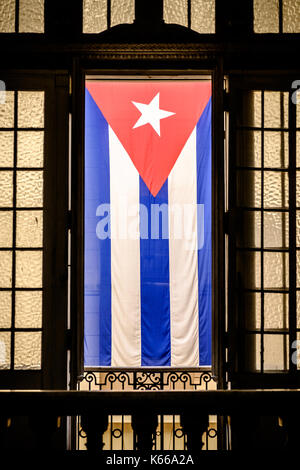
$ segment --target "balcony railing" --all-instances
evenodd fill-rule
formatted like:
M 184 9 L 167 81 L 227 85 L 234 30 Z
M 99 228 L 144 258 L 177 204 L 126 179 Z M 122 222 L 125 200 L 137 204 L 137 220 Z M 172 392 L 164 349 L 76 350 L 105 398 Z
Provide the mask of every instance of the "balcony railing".
M 231 390 L 139 391 L 15 391 L 0 391 L 1 415 L 1 436 L 0 443 L 5 442 L 5 434 L 17 416 L 27 416 L 37 436 L 37 447 L 45 449 L 50 448 L 54 441 L 50 436 L 56 431 L 62 417 L 71 416 L 80 416 L 82 427 L 87 436 L 87 448 L 89 452 L 104 451 L 103 435 L 107 428 L 109 415 L 129 415 L 133 418 L 131 422 L 136 438 L 136 451 L 151 451 L 153 447 L 153 439 L 158 423 L 158 415 L 179 415 L 183 432 L 186 438 L 188 452 L 199 453 L 203 446 L 202 437 L 209 424 L 208 415 L 215 415 L 226 418 L 227 428 L 232 437 L 228 442 L 235 448 L 252 448 L 266 443 L 277 448 L 297 449 L 299 438 L 299 408 L 300 390 Z

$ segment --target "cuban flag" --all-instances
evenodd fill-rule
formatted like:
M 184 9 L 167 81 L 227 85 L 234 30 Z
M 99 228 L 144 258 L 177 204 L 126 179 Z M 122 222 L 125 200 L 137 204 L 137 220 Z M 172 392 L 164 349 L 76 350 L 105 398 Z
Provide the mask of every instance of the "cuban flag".
M 132 80 L 98 81 L 86 82 L 85 123 L 85 264 L 84 303 L 85 315 L 84 360 L 85 366 L 140 367 L 187 367 L 210 366 L 211 360 L 211 82 L 191 80 Z

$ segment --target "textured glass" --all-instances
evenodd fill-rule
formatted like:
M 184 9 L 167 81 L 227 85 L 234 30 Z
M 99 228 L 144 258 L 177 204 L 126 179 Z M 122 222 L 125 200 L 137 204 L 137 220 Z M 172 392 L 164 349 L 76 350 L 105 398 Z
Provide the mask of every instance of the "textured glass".
M 5 132 L 0 132 L 0 166 L 3 167 L 12 167 L 14 162 L 14 136 L 13 132 L 9 132 L 3 131 Z
M 296 355 L 297 357 L 297 368 L 299 371 L 300 367 L 300 347 L 298 346 L 297 349 Z M 299 345 L 300 343 L 300 332 L 297 332 L 297 337 L 298 345 Z
M 18 148 L 17 163 L 18 167 L 43 167 L 44 143 L 44 132 L 33 132 L 19 131 L 18 134 Z
M 17 171 L 17 207 L 39 207 L 43 206 L 43 171 Z
M 300 212 L 298 209 L 296 212 L 296 243 L 297 247 L 300 247 Z
M 42 328 L 42 291 L 31 291 L 27 292 L 17 291 L 15 295 L 16 295 L 15 306 L 15 326 L 18 328 Z
M 6 91 L 5 94 L 5 101 L 4 103 L 0 103 L 0 128 L 13 128 L 14 124 L 14 92 L 12 91 Z
M 42 251 L 17 251 L 16 254 L 16 287 L 20 287 L 25 288 L 29 287 L 34 288 L 42 288 Z
M 44 33 L 44 0 L 19 0 L 19 32 Z
M 243 251 L 237 253 L 237 272 L 241 273 L 242 280 L 242 284 L 244 288 L 260 288 L 261 284 L 261 254 L 258 252 L 251 252 Z
M 0 328 L 10 328 L 11 326 L 11 304 L 12 296 L 11 292 L 5 291 L 0 291 Z
M 296 204 L 299 208 L 300 206 L 300 170 L 298 171 L 296 171 Z
M 165 23 L 172 23 L 181 25 L 187 27 L 188 23 L 188 15 L 187 0 L 164 0 L 163 4 L 164 8 L 164 12 L 163 14 Z
M 266 208 L 287 207 L 288 205 L 288 175 L 285 173 L 270 171 L 264 171 L 264 205 Z
M 11 356 L 10 352 L 11 346 L 11 333 L 7 332 L 1 332 L 0 330 L 0 369 L 10 369 L 10 364 Z
M 283 0 L 283 32 L 286 33 L 300 33 L 300 7 L 299 0 Z
M 246 370 L 249 371 L 256 371 L 261 369 L 261 365 L 260 367 L 261 361 L 260 359 L 261 355 L 261 336 L 258 334 L 247 334 L 245 337 L 245 348 Z M 251 357 L 250 356 L 250 351 L 252 352 Z
M 215 33 L 215 0 L 191 0 L 191 28 L 196 31 L 203 34 Z
M 41 369 L 41 332 L 15 332 L 15 352 L 14 369 Z
M 0 207 L 12 207 L 13 201 L 13 172 L 11 171 L 0 171 Z
M 264 329 L 277 329 L 288 328 L 288 294 L 272 293 L 264 293 Z
M 134 0 L 111 0 L 111 27 L 119 24 L 128 23 L 133 23 L 135 16 L 135 4 Z
M 107 29 L 107 0 L 83 0 L 83 33 L 97 34 Z
M 264 212 L 264 248 L 277 248 L 288 247 L 289 243 L 289 232 L 288 227 L 289 219 L 287 213 L 275 212 Z
M 288 149 L 288 139 L 289 137 L 287 132 L 270 132 L 266 131 L 264 134 L 264 167 L 274 168 L 287 167 L 289 158 Z
M 296 166 L 299 167 L 300 167 L 300 131 L 297 131 L 296 134 Z M 299 106 L 300 108 L 300 105 Z
M 10 288 L 12 285 L 12 252 L 10 251 L 0 251 L 0 287 L 3 288 Z
M 20 91 L 18 94 L 18 128 L 42 128 L 44 125 L 44 92 Z
M 288 100 L 289 100 L 287 92 L 267 91 L 264 94 L 264 128 L 288 128 Z
M 241 108 L 237 114 L 237 123 L 239 126 L 256 127 L 261 127 L 261 101 L 262 91 L 257 91 L 252 90 L 248 91 L 243 91 L 241 98 L 240 96 L 242 105 Z
M 253 131 L 241 130 L 237 132 L 237 162 L 239 166 L 246 166 L 261 167 L 261 131 Z
M 0 3 L 0 33 L 10 33 L 15 32 L 15 0 L 1 0 Z
M 296 283 L 298 288 L 300 288 L 300 251 L 297 251 L 296 258 L 296 272 L 297 276 L 296 277 L 297 281 Z
M 244 302 L 243 307 L 245 311 L 245 325 L 246 329 L 251 330 L 260 329 L 261 307 L 261 293 L 246 292 L 243 296 L 243 300 Z
M 43 211 L 17 211 L 16 246 L 19 247 L 42 247 L 43 243 Z
M 237 247 L 254 247 L 256 248 L 261 246 L 261 215 L 260 211 L 248 211 L 244 210 L 241 214 L 241 217 L 237 225 L 238 226 L 237 237 Z
M 264 260 L 264 288 L 285 288 L 289 286 L 289 269 L 288 254 L 279 252 L 265 252 L 263 256 Z
M 12 211 L 0 211 L 0 247 L 12 247 L 12 236 L 13 220 L 13 216 Z
M 300 330 L 300 291 L 297 291 L 297 328 L 299 328 Z
M 237 188 L 238 206 L 261 207 L 261 171 L 237 171 Z
M 297 97 L 296 114 L 296 124 L 297 128 L 300 128 L 300 91 L 299 87 L 297 93 Z
M 254 33 L 279 33 L 279 0 L 253 0 L 254 12 Z
M 287 366 L 287 360 L 284 358 L 288 358 L 287 343 L 287 338 L 283 335 L 276 335 L 268 334 L 264 336 L 264 370 L 286 370 Z

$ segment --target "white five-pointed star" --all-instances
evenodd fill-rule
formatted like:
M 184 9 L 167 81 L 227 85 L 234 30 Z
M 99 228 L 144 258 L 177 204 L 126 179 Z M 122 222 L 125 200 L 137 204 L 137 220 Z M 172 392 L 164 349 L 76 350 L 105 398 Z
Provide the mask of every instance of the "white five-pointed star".
M 141 113 L 141 115 L 138 120 L 133 127 L 133 129 L 147 124 L 150 124 L 160 137 L 160 120 L 168 117 L 172 115 L 177 114 L 176 113 L 163 110 L 159 108 L 159 91 L 156 96 L 152 100 L 149 104 L 146 104 L 133 101 L 132 102 L 137 108 Z

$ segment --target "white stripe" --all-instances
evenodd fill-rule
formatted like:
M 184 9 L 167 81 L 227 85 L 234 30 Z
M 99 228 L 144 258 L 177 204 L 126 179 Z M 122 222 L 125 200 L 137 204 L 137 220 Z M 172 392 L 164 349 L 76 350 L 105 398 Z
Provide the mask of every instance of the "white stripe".
M 199 366 L 198 306 L 198 267 L 197 244 L 197 194 L 196 127 L 185 145 L 168 178 L 169 226 L 169 256 L 170 278 L 170 304 L 171 326 L 171 366 Z
M 111 366 L 139 367 L 141 363 L 141 339 L 140 316 L 140 253 L 138 204 L 139 200 L 139 175 L 129 156 L 113 131 L 109 126 L 110 174 L 111 224 L 111 260 L 112 304 L 111 308 L 112 312 L 112 359 Z

